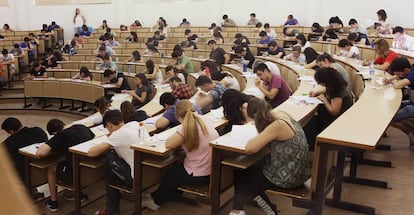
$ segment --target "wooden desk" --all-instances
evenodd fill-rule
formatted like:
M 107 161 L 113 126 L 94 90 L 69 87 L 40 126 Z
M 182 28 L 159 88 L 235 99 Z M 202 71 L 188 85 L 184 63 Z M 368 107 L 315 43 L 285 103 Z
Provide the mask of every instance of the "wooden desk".
M 356 150 L 374 150 L 379 140 L 382 136 L 397 111 L 398 111 L 402 97 L 401 90 L 397 90 L 390 86 L 385 86 L 379 89 L 374 89 L 370 87 L 378 87 L 377 82 L 369 81 L 360 99 L 349 109 L 337 119 L 327 128 L 317 136 L 317 147 L 320 152 L 320 157 L 324 158 L 329 151 L 339 151 L 338 158 L 336 176 L 333 199 L 326 200 L 327 205 L 362 213 L 375 214 L 375 208 L 355 204 L 341 201 L 341 194 L 345 154 L 346 152 Z M 318 172 L 323 175 L 327 173 L 321 166 L 323 165 L 319 159 L 318 168 Z M 355 123 L 357 119 L 363 119 Z

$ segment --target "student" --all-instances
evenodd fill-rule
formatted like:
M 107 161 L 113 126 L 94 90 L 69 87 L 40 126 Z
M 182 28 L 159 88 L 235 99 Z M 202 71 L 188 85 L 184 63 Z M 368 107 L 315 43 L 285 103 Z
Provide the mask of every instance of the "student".
M 44 67 L 42 67 L 40 63 L 38 61 L 34 61 L 32 65 L 32 69 L 30 71 L 27 75 L 28 80 L 29 79 L 40 78 L 47 78 L 47 73 Z
M 118 93 L 122 91 L 123 90 L 129 90 L 131 89 L 129 85 L 127 80 L 122 72 L 115 72 L 109 69 L 106 69 L 103 74 L 105 80 L 107 81 L 104 81 L 104 84 L 112 84 L 116 85 L 117 89 L 114 91 Z M 145 76 L 144 73 L 143 75 Z
M 248 68 L 252 68 L 253 63 L 255 59 L 252 53 L 250 52 L 249 47 L 247 47 L 245 48 L 240 45 L 240 46 L 235 47 L 235 49 L 234 51 L 236 55 L 234 55 L 238 58 L 242 58 L 243 57 L 247 62 L 248 60 L 248 64 L 247 66 Z
M 305 64 L 306 63 L 306 59 L 304 54 L 301 53 L 301 47 L 297 46 L 295 46 L 292 48 L 292 52 L 284 57 L 284 60 L 290 61 L 301 64 Z
M 73 16 L 73 21 L 75 29 L 75 33 L 76 33 L 80 34 L 82 30 L 82 26 L 86 24 L 86 20 L 83 14 L 82 15 L 79 8 L 76 8 L 74 18 Z
M 131 144 L 137 144 L 139 141 L 139 132 L 137 132 L 139 128 L 138 122 L 134 121 L 127 123 L 126 124 L 120 111 L 118 110 L 111 110 L 106 112 L 103 118 L 103 126 L 109 130 L 109 137 L 103 142 L 90 148 L 87 156 L 94 157 L 104 154 L 108 163 L 107 174 L 105 178 L 106 198 L 106 205 L 105 212 L 108 214 L 120 214 L 120 202 L 121 194 L 118 189 L 113 188 L 109 185 L 121 180 L 120 177 L 127 178 L 124 180 L 131 182 L 132 186 L 132 177 L 134 176 L 133 151 L 130 147 Z M 126 164 L 130 169 L 130 172 L 124 174 L 119 176 L 114 173 L 112 161 L 123 159 Z M 119 174 L 123 173 L 118 170 L 117 173 Z M 119 157 L 118 159 L 114 159 L 114 157 Z M 110 151 L 111 147 L 114 151 Z
M 221 33 L 217 31 L 218 32 L 214 32 L 212 38 L 210 38 L 216 42 L 216 44 L 223 44 L 224 42 L 224 38 Z
M 394 39 L 393 37 L 392 47 L 396 49 L 399 49 L 409 51 L 414 51 L 414 37 L 407 35 L 403 27 L 399 26 L 397 26 L 393 29 L 393 33 Z
M 370 41 L 368 39 L 367 35 L 360 33 L 350 33 L 349 35 L 348 33 L 347 39 L 354 44 L 365 45 L 370 45 Z
M 184 33 L 184 34 L 187 38 L 188 42 L 189 41 L 197 42 L 198 40 L 198 35 L 193 33 L 192 33 L 190 29 L 186 29 Z
M 146 44 L 146 50 L 144 52 L 145 55 L 149 55 L 151 56 L 158 55 L 160 54 L 158 50 L 155 45 L 151 42 L 153 42 L 152 38 L 148 38 L 148 40 Z
M 240 44 L 235 44 L 238 45 L 243 45 L 241 46 L 246 47 L 250 44 L 251 44 L 248 38 L 240 33 L 236 33 L 234 38 L 236 39 L 232 42 L 234 43 L 233 45 L 238 42 L 235 41 L 240 41 Z
M 176 77 L 173 77 L 169 79 L 169 84 L 172 90 L 172 93 L 176 98 L 181 99 L 190 99 L 194 94 L 194 92 L 190 86 L 189 86 L 184 82 L 182 82 L 180 78 Z
M 18 61 L 19 65 L 19 68 L 23 68 L 25 65 L 25 61 L 24 59 L 25 53 L 22 48 L 21 49 L 18 43 L 16 43 L 12 46 L 14 47 L 9 51 L 15 56 L 13 57 L 17 57 L 19 62 Z
M 145 74 L 141 73 L 137 73 L 135 76 L 136 88 L 137 89 L 133 90 L 128 89 L 122 90 L 122 93 L 126 93 L 132 96 L 133 98 L 133 104 L 136 109 L 140 108 L 141 107 L 150 101 L 152 95 L 151 94 L 151 88 L 150 84 L 145 76 Z
M 101 124 L 103 119 L 103 114 L 104 116 L 105 112 L 109 110 L 111 104 L 110 103 L 106 98 L 107 97 L 103 96 L 94 101 L 94 107 L 95 111 L 99 113 L 97 117 L 91 120 L 93 121 L 85 126 L 89 127 L 93 127 L 92 126 Z
M 247 21 L 247 26 L 256 26 L 256 24 L 260 22 L 256 17 L 256 14 L 255 13 L 251 13 L 250 16 L 250 18 L 248 22 Z
M 209 40 L 208 43 L 209 48 L 210 46 L 211 51 L 209 57 L 211 59 L 215 61 L 217 65 L 221 68 L 221 65 L 224 64 L 228 64 L 230 61 L 230 57 L 223 48 L 219 47 L 215 41 L 213 40 Z
M 9 24 L 5 23 L 2 28 L 2 31 L 5 32 L 14 32 L 14 30 L 10 28 Z
M 222 20 L 223 18 L 222 27 L 235 27 L 236 25 L 235 21 L 229 18 L 228 15 L 223 15 Z
M 226 87 L 228 89 L 233 89 L 239 91 L 240 91 L 240 86 L 238 80 L 230 74 L 226 72 L 214 71 L 215 72 L 211 72 L 211 79 L 220 83 Z
M 92 32 L 90 31 L 89 30 L 87 26 L 85 25 L 83 25 L 82 28 L 82 30 L 79 34 L 80 36 L 84 38 L 88 38 L 92 37 Z
M 103 61 L 102 63 L 98 65 L 96 69 L 99 70 L 109 70 L 113 72 L 117 71 L 118 69 L 118 68 L 115 62 L 111 61 L 110 56 L 107 54 L 105 54 L 102 59 Z
M 270 43 L 272 40 L 273 42 L 273 38 L 269 37 L 265 31 L 261 31 L 259 34 L 260 40 L 259 39 L 257 43 L 262 45 L 266 45 Z
M 151 59 L 148 59 L 145 63 L 145 69 L 141 73 L 145 74 L 146 78 L 149 80 L 155 80 L 158 76 L 159 71 L 159 67 L 156 65 L 154 63 Z
M 390 64 L 389 72 L 392 76 L 383 79 L 384 84 L 391 84 L 396 89 L 400 89 L 407 88 L 411 91 L 414 90 L 414 67 L 412 67 L 410 63 L 406 58 L 398 57 Z M 399 110 L 398 111 L 391 124 L 391 126 L 395 127 L 399 129 L 408 135 L 410 142 L 410 149 L 414 151 L 414 135 L 411 127 L 409 127 L 405 124 L 402 121 L 408 118 L 414 117 L 414 104 L 411 100 L 403 100 Z
M 333 17 L 332 16 L 329 20 L 329 28 L 335 31 L 336 32 L 342 33 L 344 32 L 343 29 L 343 23 L 341 19 L 337 16 Z
M 138 21 L 140 20 L 136 20 L 129 26 L 132 28 L 141 28 L 142 26 L 142 24 Z
M 130 57 L 126 60 L 125 59 L 125 63 L 131 62 L 136 63 L 142 63 L 143 61 L 143 59 L 140 54 L 139 51 L 135 50 L 137 51 L 133 51 Z
M 106 47 L 115 48 L 119 46 L 120 45 L 118 41 L 115 41 L 113 36 L 111 34 L 107 39 L 106 43 Z
M 266 65 L 271 73 L 276 75 L 279 76 L 280 76 L 280 70 L 278 66 L 274 63 L 270 61 L 267 61 L 263 62 L 262 60 L 258 59 L 256 59 L 252 66 L 253 70 L 260 64 L 263 63 Z
M 189 21 L 185 18 L 184 17 L 182 21 L 179 25 L 179 27 L 190 27 L 191 25 Z
M 133 43 L 137 43 L 138 41 L 138 36 L 136 32 L 132 31 L 130 32 L 130 36 L 128 36 L 125 40 L 126 42 Z
M 103 20 L 101 24 L 98 28 L 98 29 L 102 29 L 105 30 L 109 27 L 106 20 Z
M 276 75 L 271 73 L 265 63 L 262 63 L 255 67 L 254 72 L 258 77 L 255 82 L 255 86 L 264 94 L 266 99 L 273 108 L 276 107 L 288 99 L 291 94 L 291 90 L 290 90 L 288 85 L 284 79 Z
M 22 123 L 16 118 L 12 117 L 8 117 L 2 122 L 1 128 L 9 135 L 3 142 L 6 149 L 13 163 L 15 170 L 18 174 L 21 180 L 21 182 L 25 182 L 25 156 L 19 153 L 19 149 L 33 144 L 38 143 L 46 142 L 48 138 L 46 133 L 39 127 L 32 127 L 30 128 L 22 125 Z M 30 187 L 26 189 L 31 189 Z
M 169 168 L 156 191 L 149 193 L 144 193 L 142 205 L 154 211 L 158 210 L 161 205 L 169 201 L 179 198 L 182 193 L 176 188 L 181 185 L 189 185 L 193 186 L 198 185 L 208 184 L 209 182 L 211 170 L 211 152 L 209 143 L 220 136 L 214 128 L 213 122 L 207 117 L 196 113 L 193 104 L 187 100 L 182 100 L 176 105 L 175 114 L 181 125 L 178 126 L 177 131 L 166 140 L 165 145 L 168 148 L 176 148 L 181 147 L 184 151 L 186 155 L 183 163 L 176 164 Z
M 284 24 L 284 26 L 291 26 L 298 25 L 299 23 L 297 19 L 295 18 L 294 17 L 291 13 L 290 15 L 288 15 L 287 19 Z
M 264 51 L 263 56 L 271 56 L 277 58 L 282 58 L 286 56 L 285 51 L 282 47 L 279 47 L 276 41 L 272 41 L 268 44 L 268 48 L 267 52 L 265 52 Z
M 209 109 L 210 105 L 212 109 L 214 109 L 218 108 L 222 105 L 221 100 L 222 96 L 226 89 L 226 87 L 220 83 L 218 82 L 213 82 L 209 77 L 202 75 L 197 78 L 195 85 L 201 89 L 204 93 L 198 93 L 198 94 L 195 99 L 197 106 L 205 112 Z
M 389 43 L 384 39 L 381 38 L 374 41 L 374 48 L 376 55 L 376 59 L 373 61 L 368 61 L 364 60 L 362 64 L 364 66 L 369 66 L 372 62 L 376 65 L 374 65 L 375 69 L 387 71 L 393 60 L 398 57 L 398 54 L 391 50 L 390 51 Z
M 336 62 L 331 55 L 325 53 L 320 55 L 316 58 L 316 63 L 318 67 L 325 68 L 326 68 L 330 67 L 335 69 L 335 71 L 339 72 L 342 77 L 345 81 L 346 82 L 348 91 L 351 92 L 352 88 L 351 87 L 350 76 L 349 78 L 348 74 L 344 68 L 340 64 L 336 63 Z M 310 96 L 312 96 L 312 93 L 310 93 Z M 317 95 L 319 94 L 321 93 L 317 93 Z M 325 92 L 320 92 L 323 93 Z
M 52 212 L 57 212 L 59 209 L 57 199 L 57 188 L 56 184 L 59 180 L 68 183 L 72 183 L 73 176 L 72 163 L 72 154 L 67 150 L 73 146 L 92 139 L 95 137 L 94 133 L 88 128 L 83 125 L 77 124 L 65 129 L 64 128 L 65 124 L 61 120 L 57 119 L 51 119 L 47 124 L 47 129 L 49 134 L 54 136 L 44 144 L 41 144 L 36 152 L 36 156 L 43 157 L 47 156 L 52 152 L 56 153 L 60 153 L 64 155 L 66 159 L 56 165 L 48 166 L 48 181 L 50 193 L 50 199 L 46 203 L 46 207 Z M 81 199 L 87 199 L 87 195 L 81 194 Z
M 105 32 L 106 31 L 105 35 L 109 35 L 107 37 L 108 39 L 110 35 L 111 36 L 115 38 L 116 37 L 116 33 L 113 31 L 112 30 L 112 29 L 108 27 L 109 28 L 106 28 Z
M 229 122 L 229 126 L 236 125 L 242 125 L 247 123 L 251 121 L 253 119 L 250 119 L 247 115 L 247 102 L 253 97 L 248 95 L 244 94 L 237 90 L 231 89 L 227 89 L 224 93 L 222 97 L 223 112 L 225 117 Z
M 387 14 L 384 9 L 381 9 L 377 11 L 378 21 L 379 22 L 375 22 L 374 27 L 378 34 L 383 35 L 387 35 L 392 33 L 392 30 L 390 25 L 387 21 L 386 23 L 387 18 Z
M 319 53 L 314 49 L 310 47 L 309 47 L 304 50 L 304 54 L 306 59 L 306 63 L 305 68 L 308 69 L 314 69 L 316 66 L 317 68 L 316 59 L 319 55 Z
M 126 25 L 121 24 L 120 26 L 120 30 L 121 32 L 125 32 L 129 31 L 128 26 Z
M 301 48 L 302 53 L 305 49 L 305 48 L 310 47 L 311 47 L 311 45 L 309 41 L 307 41 L 305 36 L 301 33 L 297 35 L 296 34 L 296 38 L 297 44 L 294 46 L 300 46 Z
M 350 107 L 352 106 L 352 96 L 350 92 L 347 88 L 347 82 L 343 78 L 341 74 L 337 72 L 334 68 L 331 67 L 317 68 L 314 77 L 316 82 L 320 85 L 325 87 L 325 93 L 322 93 L 316 96 L 318 98 L 323 102 L 323 105 L 320 105 L 318 109 L 317 127 L 317 134 L 323 130 Z
M 29 63 L 31 63 L 34 59 L 34 57 L 36 45 L 35 45 L 31 43 L 30 44 L 30 40 L 29 37 L 25 37 L 24 39 L 19 45 L 22 50 L 27 50 L 28 52 Z
M 267 34 L 268 36 L 272 38 L 276 38 L 277 34 L 276 34 L 275 30 L 270 28 L 270 24 L 269 23 L 265 23 L 264 26 L 264 30 Z
M 165 74 L 166 76 L 164 82 L 163 80 L 163 84 L 165 84 L 169 83 L 169 80 L 174 77 L 178 77 L 181 81 L 181 82 L 185 83 L 185 78 L 183 74 L 177 69 L 173 66 L 169 65 L 170 66 L 167 66 L 165 70 Z
M 341 39 L 339 42 L 338 46 L 340 49 L 340 51 L 336 54 L 339 56 L 345 57 L 349 58 L 360 59 L 360 54 L 359 49 L 355 46 L 353 46 L 352 42 L 346 39 Z
M 324 31 L 324 29 L 319 23 L 315 22 L 316 23 L 313 23 L 311 27 L 311 31 L 308 36 L 308 41 L 318 41 L 320 36 L 321 36 Z
M 221 32 L 222 30 L 222 28 L 218 26 L 217 25 L 216 23 L 212 23 L 210 27 L 208 28 L 209 30 L 209 36 L 213 36 L 213 33 L 216 32 Z
M 335 41 L 339 39 L 338 35 L 334 32 L 336 31 L 334 30 L 330 28 L 331 29 L 327 29 L 322 38 L 321 37 L 322 41 L 326 41 L 331 42 L 329 41 L 335 40 Z
M 80 72 L 73 76 L 72 79 L 78 79 L 86 81 L 90 81 L 93 80 L 93 76 L 91 72 L 89 71 L 87 67 L 83 66 L 80 68 Z
M 74 36 L 73 40 L 75 40 L 78 45 L 81 44 L 85 43 L 85 40 L 82 38 L 84 37 L 82 37 L 77 33 L 75 33 Z
M 172 56 L 173 59 L 176 60 L 176 68 L 182 71 L 184 71 L 183 72 L 185 76 L 189 74 L 189 73 L 193 73 L 195 72 L 191 61 L 187 56 L 183 56 L 183 54 L 182 53 L 178 51 L 174 51 L 171 56 Z
M 148 118 L 147 114 L 144 112 L 146 111 L 138 110 L 138 112 L 130 101 L 123 101 L 120 106 L 120 110 L 122 114 L 123 118 L 126 124 L 127 123 L 133 121 L 140 122 Z
M 356 19 L 352 18 L 351 18 L 348 23 L 350 27 L 349 29 L 350 33 L 358 33 L 367 34 L 366 30 L 367 29 L 363 27 L 359 25 L 359 24 Z
M 0 56 L 0 61 L 3 65 L 8 67 L 9 75 L 11 78 L 12 76 L 12 75 L 16 73 L 16 66 L 14 64 L 15 60 L 14 59 L 14 55 L 10 53 L 9 53 L 7 49 L 3 49 L 2 52 L 2 54 Z
M 300 31 L 291 27 L 284 27 L 283 29 L 283 33 L 285 36 L 286 37 L 294 37 L 301 32 L 298 32 Z
M 288 189 L 302 186 L 309 179 L 311 172 L 310 157 L 308 151 L 308 146 L 305 134 L 299 122 L 291 118 L 287 113 L 279 111 L 274 113 L 272 109 L 264 100 L 253 98 L 248 101 L 247 110 L 248 116 L 253 119 L 256 128 L 259 134 L 247 142 L 245 149 L 251 153 L 255 153 L 268 146 L 271 151 L 270 156 L 266 160 L 243 171 L 236 172 L 235 176 L 234 191 L 235 191 L 232 210 L 229 215 L 245 215 L 244 205 L 250 201 L 253 200 L 264 210 L 265 214 L 278 214 L 276 205 L 272 204 L 264 191 L 270 189 Z
M 164 107 L 165 111 L 162 116 L 158 118 L 154 126 L 158 129 L 164 129 L 168 127 L 174 127 L 180 124 L 175 115 L 175 111 L 177 103 L 181 100 L 177 98 L 171 93 L 168 92 L 164 93 L 160 96 L 160 105 Z M 194 106 L 195 109 L 198 114 L 202 114 L 202 113 L 198 108 Z

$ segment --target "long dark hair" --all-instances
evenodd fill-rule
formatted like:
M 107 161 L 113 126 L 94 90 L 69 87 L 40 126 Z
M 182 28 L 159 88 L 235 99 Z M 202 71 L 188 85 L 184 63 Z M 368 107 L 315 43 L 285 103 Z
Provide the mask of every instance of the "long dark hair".
M 140 79 L 142 83 L 143 86 L 149 86 L 149 83 L 144 73 L 139 73 L 135 75 L 135 77 Z
M 230 125 L 240 125 L 246 120 L 241 110 L 242 105 L 247 102 L 251 99 L 251 96 L 246 95 L 236 90 L 232 89 L 227 89 L 222 96 L 222 103 L 224 116 L 228 119 Z
M 146 61 L 145 64 L 147 71 L 149 74 L 153 74 L 154 72 L 155 66 L 154 62 L 150 59 Z
M 308 47 L 306 49 L 305 47 L 304 54 L 306 58 L 306 63 L 308 64 L 313 62 L 319 55 L 320 54 L 313 49 L 314 48 Z
M 338 97 L 342 90 L 343 90 L 347 87 L 347 83 L 346 82 L 340 73 L 335 69 L 331 67 L 326 67 L 328 68 L 317 68 L 314 76 L 315 80 L 318 84 L 322 84 L 325 85 L 327 94 L 330 98 L 337 97 Z
M 247 113 L 249 117 L 253 119 L 257 130 L 259 133 L 263 131 L 266 127 L 277 119 L 273 114 L 272 112 L 272 108 L 269 103 L 268 104 L 265 100 L 254 97 L 252 97 L 248 102 Z

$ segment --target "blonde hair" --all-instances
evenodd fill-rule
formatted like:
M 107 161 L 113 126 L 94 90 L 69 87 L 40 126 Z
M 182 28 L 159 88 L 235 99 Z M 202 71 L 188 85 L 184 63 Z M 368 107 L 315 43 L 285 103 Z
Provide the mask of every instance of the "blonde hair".
M 195 110 L 193 104 L 187 100 L 182 100 L 176 105 L 175 114 L 177 119 L 181 117 L 185 118 L 184 119 L 182 124 L 183 126 L 183 134 L 184 144 L 188 151 L 190 152 L 193 150 L 198 148 L 200 142 L 199 135 L 198 127 L 199 125 L 204 135 L 209 135 L 206 127 L 203 121 L 199 118 L 195 112 Z
M 388 43 L 385 39 L 379 38 L 381 39 L 378 39 L 374 41 L 374 46 L 375 44 L 378 48 L 378 55 L 380 55 L 384 57 L 387 55 L 390 49 L 390 47 Z

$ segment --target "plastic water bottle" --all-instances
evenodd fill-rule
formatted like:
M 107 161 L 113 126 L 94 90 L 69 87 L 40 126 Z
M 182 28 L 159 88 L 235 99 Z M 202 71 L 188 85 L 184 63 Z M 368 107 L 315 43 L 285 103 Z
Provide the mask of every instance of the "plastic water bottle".
M 374 49 L 374 45 L 375 39 L 372 39 L 371 44 L 370 44 L 372 49 Z
M 330 56 L 331 54 L 331 46 L 330 41 L 327 45 L 327 52 Z
M 128 66 L 128 73 L 130 76 L 131 73 L 131 69 L 129 64 Z
M 140 145 L 143 145 L 145 140 L 145 131 L 144 124 L 145 123 L 141 122 L 139 124 L 138 134 L 139 142 Z
M 244 57 L 242 57 L 241 60 L 242 68 L 242 72 L 245 73 L 247 72 L 247 65 L 246 61 Z
M 370 79 L 373 80 L 375 79 L 375 67 L 373 62 L 371 62 L 371 64 L 369 66 L 369 71 Z
M 164 55 L 163 51 L 160 55 L 161 59 L 161 65 L 165 65 Z

